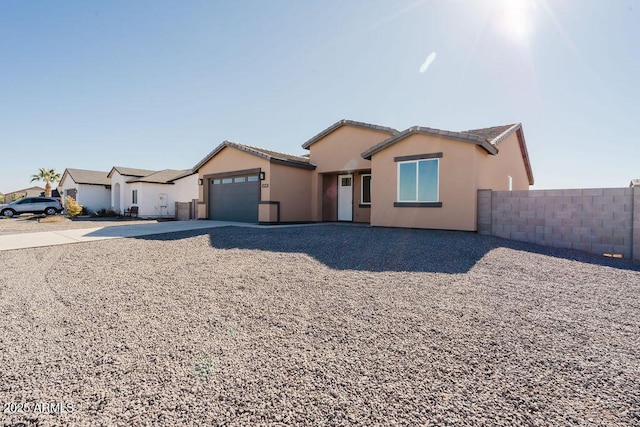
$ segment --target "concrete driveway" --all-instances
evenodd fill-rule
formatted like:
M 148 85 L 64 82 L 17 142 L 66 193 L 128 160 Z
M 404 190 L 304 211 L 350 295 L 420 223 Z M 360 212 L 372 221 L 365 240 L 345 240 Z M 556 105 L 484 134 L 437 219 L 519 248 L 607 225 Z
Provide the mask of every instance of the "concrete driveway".
M 197 221 L 173 221 L 153 223 L 126 225 L 107 225 L 103 227 L 52 231 L 5 235 L 0 235 L 0 251 L 12 250 L 48 246 L 52 246 L 101 240 L 124 238 L 195 230 L 231 226 L 256 228 L 291 227 L 291 225 L 268 226 L 253 224 L 221 221 L 199 220 Z

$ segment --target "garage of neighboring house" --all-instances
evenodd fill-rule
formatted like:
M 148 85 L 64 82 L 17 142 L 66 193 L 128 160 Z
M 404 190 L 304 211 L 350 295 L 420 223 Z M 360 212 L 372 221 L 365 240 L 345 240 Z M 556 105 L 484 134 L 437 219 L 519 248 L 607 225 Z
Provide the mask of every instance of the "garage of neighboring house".
M 199 174 L 199 196 L 198 217 L 202 219 L 256 223 L 305 222 L 310 220 L 310 197 L 311 173 L 315 168 L 306 157 L 290 155 L 247 145 L 226 141 L 217 147 L 196 165 L 193 170 Z

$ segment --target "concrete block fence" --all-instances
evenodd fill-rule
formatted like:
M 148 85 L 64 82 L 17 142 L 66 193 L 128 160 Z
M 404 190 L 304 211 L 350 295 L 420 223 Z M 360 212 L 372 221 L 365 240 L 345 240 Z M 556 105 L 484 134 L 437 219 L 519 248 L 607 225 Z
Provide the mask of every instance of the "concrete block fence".
M 575 249 L 600 254 L 620 254 L 625 258 L 632 258 L 640 260 L 640 187 L 626 188 L 574 189 L 554 190 L 506 191 L 478 190 L 478 233 L 554 247 Z

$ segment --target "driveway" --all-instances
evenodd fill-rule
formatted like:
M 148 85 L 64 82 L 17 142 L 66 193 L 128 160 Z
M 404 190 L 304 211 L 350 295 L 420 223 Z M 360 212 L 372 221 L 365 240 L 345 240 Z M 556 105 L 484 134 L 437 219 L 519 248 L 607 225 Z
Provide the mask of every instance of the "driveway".
M 34 409 L 38 402 L 54 402 L 54 412 L 6 411 L 0 417 L 5 426 L 30 421 L 41 426 L 68 425 L 386 425 L 637 425 L 640 421 L 640 302 L 640 264 L 564 250 L 555 250 L 468 233 L 323 225 L 314 227 L 259 229 L 229 227 L 1 252 L 0 299 L 0 400 Z

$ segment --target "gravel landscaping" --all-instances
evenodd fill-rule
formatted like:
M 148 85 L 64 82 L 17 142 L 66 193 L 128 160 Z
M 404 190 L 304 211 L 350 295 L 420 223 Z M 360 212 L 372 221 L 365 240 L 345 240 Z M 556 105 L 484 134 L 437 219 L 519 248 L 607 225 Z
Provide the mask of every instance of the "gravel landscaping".
M 59 216 L 64 221 L 47 223 L 37 221 L 44 217 L 41 215 L 22 215 L 16 218 L 10 218 L 0 217 L 0 235 L 18 234 L 48 231 L 57 231 L 71 229 L 94 228 L 98 227 L 152 223 L 158 222 L 156 220 L 152 220 L 113 218 L 94 218 L 70 219 Z
M 0 425 L 142 426 L 349 425 L 462 425 L 467 426 L 560 425 L 640 425 L 640 264 L 625 260 L 607 259 L 579 252 L 546 248 L 468 233 L 324 225 L 313 227 L 273 229 L 224 228 L 51 247 L 0 252 L 0 402 L 4 403 Z M 26 403 L 22 411 L 8 403 Z M 37 402 L 52 402 L 47 411 Z

